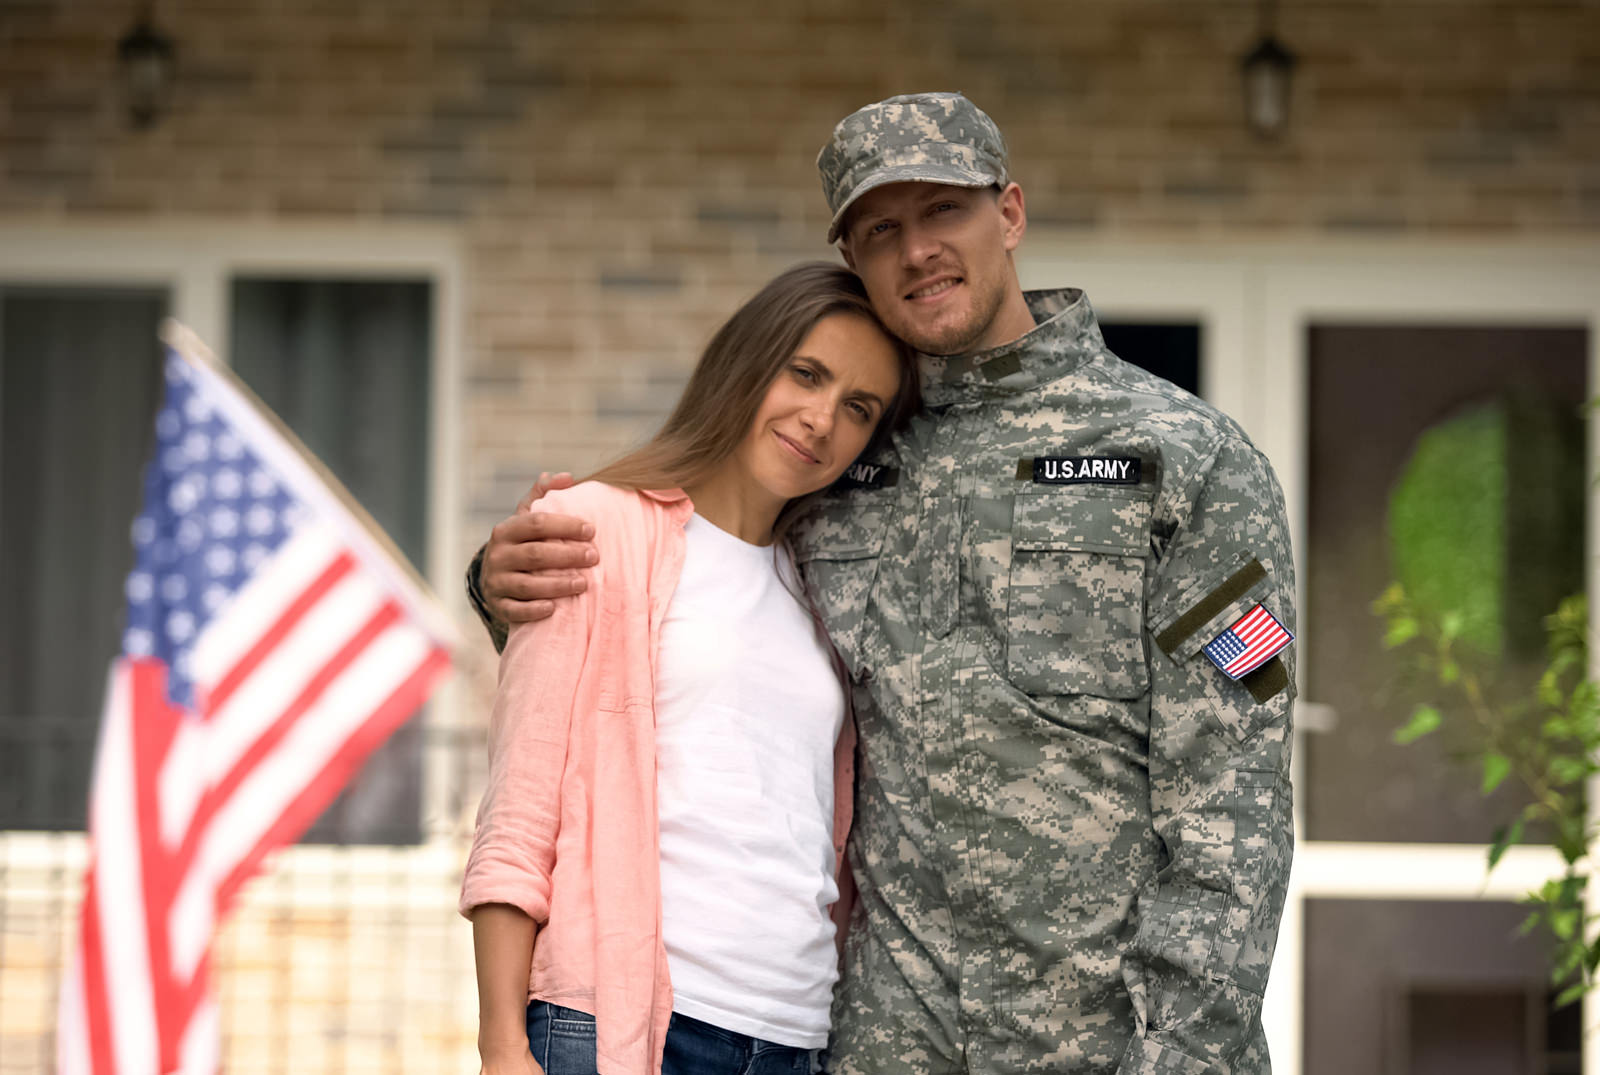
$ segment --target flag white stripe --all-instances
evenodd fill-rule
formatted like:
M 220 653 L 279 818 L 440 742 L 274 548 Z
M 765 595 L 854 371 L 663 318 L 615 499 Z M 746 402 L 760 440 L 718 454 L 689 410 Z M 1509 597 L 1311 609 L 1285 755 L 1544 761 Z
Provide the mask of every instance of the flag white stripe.
M 153 985 L 151 979 L 140 858 L 141 841 L 138 822 L 128 669 L 118 660 L 110 677 L 91 804 L 91 830 L 95 848 L 95 902 L 88 912 L 97 915 L 104 982 L 116 997 L 108 1007 L 118 1075 L 143 1075 L 155 1072 L 159 1059 Z
M 273 623 L 344 550 L 330 527 L 317 523 L 304 524 L 273 555 L 259 566 L 255 575 L 214 618 L 196 644 L 193 654 L 193 670 L 195 682 L 213 688 L 259 640 L 265 627 Z
M 197 775 L 204 772 L 208 730 L 198 718 L 186 718 L 182 722 L 162 762 L 158 778 L 159 818 L 160 837 L 166 847 L 175 848 L 180 844 L 206 785 Z
M 1248 645 L 1254 643 L 1258 638 L 1267 637 L 1273 632 L 1281 633 L 1281 629 L 1269 621 L 1267 621 L 1253 627 L 1245 634 L 1240 637 Z
M 388 599 L 371 577 L 362 572 L 346 575 L 318 599 L 210 718 L 211 740 L 207 748 L 207 775 L 212 782 L 224 779 L 321 670 L 328 659 L 363 627 Z
M 220 1020 L 218 1004 L 209 996 L 197 1006 L 184 1030 L 179 1047 L 179 1075 L 215 1075 L 220 1069 Z
M 83 969 L 84 954 L 80 940 L 79 948 L 61 985 L 57 1037 L 57 1075 L 92 1075 L 92 1065 L 88 1050 L 88 1036 Z

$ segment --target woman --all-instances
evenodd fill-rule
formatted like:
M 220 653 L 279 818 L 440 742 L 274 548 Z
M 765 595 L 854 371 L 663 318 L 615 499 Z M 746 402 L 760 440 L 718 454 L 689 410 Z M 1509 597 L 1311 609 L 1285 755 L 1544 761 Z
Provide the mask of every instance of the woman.
M 806 498 L 830 485 L 871 441 L 902 424 L 918 403 L 910 354 L 877 323 L 858 279 L 842 268 L 814 262 L 780 274 L 734 314 L 710 342 L 673 413 L 654 440 L 571 489 L 549 494 L 534 509 L 584 516 L 594 523 L 600 559 L 582 596 L 561 602 L 552 618 L 513 629 L 503 654 L 490 735 L 490 776 L 462 889 L 461 910 L 473 920 L 480 1000 L 480 1047 L 485 1075 L 655 1075 L 811 1071 L 827 1036 L 830 992 L 837 973 L 833 905 L 849 816 L 854 736 L 835 659 L 801 598 L 781 533 Z

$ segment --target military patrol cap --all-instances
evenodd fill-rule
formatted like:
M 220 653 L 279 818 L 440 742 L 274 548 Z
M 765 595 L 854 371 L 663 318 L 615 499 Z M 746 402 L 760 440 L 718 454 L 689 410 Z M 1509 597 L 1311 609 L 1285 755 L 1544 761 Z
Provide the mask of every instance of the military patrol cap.
M 967 187 L 1003 186 L 1008 182 L 1007 153 L 1002 135 L 991 118 L 960 93 L 925 93 L 895 96 L 860 109 L 839 122 L 817 160 L 825 195 L 833 214 L 828 233 L 829 243 L 838 239 L 844 214 L 859 197 L 877 187 L 896 182 L 922 181 Z

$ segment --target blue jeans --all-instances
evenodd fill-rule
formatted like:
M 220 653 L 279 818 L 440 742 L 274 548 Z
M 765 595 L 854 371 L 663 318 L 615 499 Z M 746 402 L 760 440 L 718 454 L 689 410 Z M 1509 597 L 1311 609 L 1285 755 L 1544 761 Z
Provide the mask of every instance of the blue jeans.
M 726 1030 L 676 1013 L 672 1014 L 664 1050 L 662 1075 L 809 1075 L 820 1070 L 820 1050 L 786 1046 Z M 531 1054 L 548 1075 L 597 1075 L 595 1020 L 591 1014 L 536 1000 L 528 1006 L 527 1028 Z

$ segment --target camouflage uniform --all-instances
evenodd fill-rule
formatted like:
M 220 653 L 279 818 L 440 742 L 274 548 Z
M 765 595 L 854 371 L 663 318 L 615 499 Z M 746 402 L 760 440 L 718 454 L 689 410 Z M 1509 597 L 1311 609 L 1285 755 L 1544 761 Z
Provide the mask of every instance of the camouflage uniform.
M 1109 354 L 1081 291 L 1029 293 L 1038 328 L 1011 344 L 973 356 L 923 359 L 928 410 L 883 454 L 853 469 L 796 532 L 798 557 L 854 678 L 861 753 L 851 859 L 860 891 L 835 1012 L 834 1071 L 844 1073 L 1068 1071 L 1137 1073 L 1268 1072 L 1259 1014 L 1289 870 L 1292 843 L 1289 774 L 1292 647 L 1241 681 L 1228 679 L 1200 649 L 1260 602 L 1293 631 L 1293 572 L 1281 494 L 1268 463 L 1233 422 L 1180 389 Z M 1067 485 L 1062 481 L 1063 460 L 1090 475 Z
M 880 456 L 854 466 L 795 531 L 798 559 L 853 677 L 860 752 L 851 860 L 859 889 L 835 1011 L 833 1059 L 837 1074 L 1043 1071 L 1153 1075 L 1269 1072 L 1259 1015 L 1293 852 L 1289 769 L 1293 647 L 1235 681 L 1202 650 L 1260 603 L 1293 632 L 1294 571 L 1281 493 L 1269 465 L 1234 422 L 1183 391 L 1110 355 L 1083 293 L 1067 289 L 1026 295 L 1036 328 L 1013 342 L 975 355 L 922 358 L 927 411 Z M 1005 142 L 990 118 L 960 94 L 895 96 L 843 119 L 817 159 L 836 237 L 855 198 L 881 184 L 915 179 L 971 187 L 1008 182 Z

